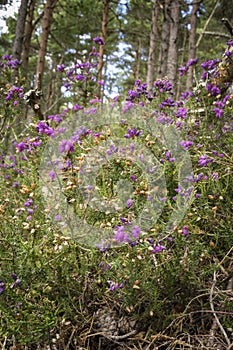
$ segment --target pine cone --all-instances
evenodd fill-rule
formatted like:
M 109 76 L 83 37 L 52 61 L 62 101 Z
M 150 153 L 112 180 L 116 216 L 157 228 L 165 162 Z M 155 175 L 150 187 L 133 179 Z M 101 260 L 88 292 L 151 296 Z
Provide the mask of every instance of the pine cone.
M 103 309 L 99 309 L 96 313 L 96 321 L 95 323 L 98 330 L 100 332 L 107 338 L 120 338 L 124 337 L 125 334 L 127 338 L 127 334 L 133 331 L 136 324 L 136 320 L 131 319 L 133 318 L 128 318 L 124 316 L 120 318 L 114 310 L 110 310 L 106 308 L 101 308 Z

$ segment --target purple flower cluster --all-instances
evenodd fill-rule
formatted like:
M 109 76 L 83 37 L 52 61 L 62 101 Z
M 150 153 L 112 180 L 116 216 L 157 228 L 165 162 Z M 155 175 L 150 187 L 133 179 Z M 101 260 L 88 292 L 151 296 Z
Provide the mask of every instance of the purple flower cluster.
M 200 157 L 198 161 L 199 165 L 204 167 L 208 165 L 208 164 L 213 162 L 213 158 L 210 157 L 206 154 L 205 154 L 201 156 Z
M 100 45 L 104 45 L 104 41 L 103 38 L 102 38 L 98 36 L 93 39 L 93 40 L 96 44 Z
M 154 86 L 157 92 L 161 93 L 167 92 L 173 95 L 172 88 L 172 83 L 169 81 L 165 79 L 161 80 L 158 80 L 154 82 Z
M 3 55 L 2 57 L 2 61 L 0 61 L 0 66 L 1 70 L 5 70 L 5 71 L 14 69 L 12 70 L 18 69 L 18 68 L 21 63 L 18 59 L 13 59 L 12 55 Z
M 187 62 L 186 66 L 183 66 L 179 67 L 180 76 L 183 76 L 188 71 L 189 67 L 194 65 L 197 64 L 198 60 L 198 58 L 194 58 L 196 59 L 191 59 Z
M 128 128 L 127 132 L 128 130 L 127 134 L 124 135 L 124 137 L 128 139 L 130 138 L 134 138 L 141 135 L 142 133 L 142 132 L 138 130 L 134 127 L 132 129 Z
M 13 289 L 15 289 L 21 282 L 21 281 L 14 272 L 13 274 L 12 272 L 11 277 L 13 279 L 13 283 L 10 284 L 10 288 Z M 1 278 L 0 280 L 0 295 L 5 293 L 6 291 L 6 284 Z
M 14 100 L 14 105 L 15 107 L 18 103 L 17 98 L 22 99 L 23 99 L 24 94 L 23 91 L 24 91 L 23 88 L 18 88 L 20 87 L 13 86 L 10 90 L 9 88 L 7 95 L 5 99 L 7 101 Z
M 49 136 L 54 136 L 54 131 L 52 127 L 51 128 L 47 122 L 45 122 L 39 121 L 36 127 L 37 130 L 40 135 L 45 134 Z
M 129 243 L 132 241 L 128 232 L 125 232 L 125 227 L 124 225 L 122 226 L 117 226 L 116 228 L 116 232 L 114 238 L 118 243 L 122 243 L 124 242 Z M 133 226 L 131 232 L 131 236 L 135 239 L 137 240 L 139 238 L 141 231 L 140 233 L 140 228 L 137 226 Z
M 119 283 L 111 281 L 108 281 L 109 285 L 109 290 L 112 291 L 113 291 L 120 288 L 121 289 L 124 287 L 126 282 L 125 281 L 119 284 Z
M 65 153 L 63 152 L 69 153 L 67 152 L 73 153 L 74 151 L 74 143 L 70 140 L 62 140 L 61 144 L 60 145 L 60 153 Z
M 19 153 L 23 152 L 25 149 L 29 153 L 31 152 L 42 144 L 42 141 L 38 138 L 40 137 L 36 137 L 33 139 L 28 138 L 24 141 L 22 141 L 17 144 L 16 141 L 14 144 Z
M 180 143 L 180 145 L 186 149 L 187 150 L 193 145 L 193 141 L 188 141 L 182 140 Z

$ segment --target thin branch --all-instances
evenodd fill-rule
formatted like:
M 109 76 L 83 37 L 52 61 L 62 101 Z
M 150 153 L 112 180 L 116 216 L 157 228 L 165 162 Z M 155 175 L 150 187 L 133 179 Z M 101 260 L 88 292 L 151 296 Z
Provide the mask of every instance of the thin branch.
M 217 32 L 208 31 L 204 31 L 203 34 L 204 35 L 210 35 L 218 37 L 224 37 L 228 39 L 232 38 L 231 37 L 229 34 Z
M 204 33 L 205 32 L 207 27 L 217 8 L 219 3 L 219 1 L 217 0 L 213 9 L 209 17 L 206 22 L 202 31 L 199 36 L 196 46 L 197 49 L 199 45 Z
M 214 290 L 216 285 L 217 280 L 216 279 L 216 271 L 214 271 L 213 282 L 211 287 L 209 300 L 210 302 L 210 306 L 214 316 L 216 324 L 217 324 L 221 331 L 226 341 L 228 346 L 231 344 L 231 343 L 225 331 L 218 318 L 214 308 L 213 299 Z

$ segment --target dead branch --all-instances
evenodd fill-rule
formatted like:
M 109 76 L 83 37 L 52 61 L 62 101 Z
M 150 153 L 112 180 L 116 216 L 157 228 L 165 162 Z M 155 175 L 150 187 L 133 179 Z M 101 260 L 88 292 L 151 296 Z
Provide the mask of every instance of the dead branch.
M 221 323 L 220 322 L 218 317 L 215 311 L 213 301 L 213 297 L 214 291 L 216 284 L 217 281 L 216 276 L 216 271 L 214 271 L 213 282 L 210 291 L 209 302 L 210 300 L 210 306 L 213 313 L 213 315 L 215 319 L 213 323 L 213 325 L 211 329 L 211 339 L 214 335 L 214 330 L 216 329 L 216 325 L 218 326 L 226 341 L 228 346 L 230 346 L 231 343 Z

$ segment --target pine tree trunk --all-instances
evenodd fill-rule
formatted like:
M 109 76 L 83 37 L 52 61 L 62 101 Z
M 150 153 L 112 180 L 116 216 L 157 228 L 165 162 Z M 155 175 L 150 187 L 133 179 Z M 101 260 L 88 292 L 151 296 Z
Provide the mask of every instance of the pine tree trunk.
M 22 56 L 22 61 L 23 67 L 26 74 L 27 66 L 28 66 L 30 47 L 31 39 L 34 27 L 33 25 L 34 11 L 36 3 L 37 0 L 31 0 L 29 4 L 29 7 L 26 19 L 25 28 L 24 42 Z
M 192 6 L 191 19 L 190 23 L 191 25 L 189 39 L 189 49 L 188 60 L 194 59 L 196 55 L 196 39 L 197 19 L 197 12 L 199 8 L 200 1 L 195 1 Z M 186 86 L 186 90 L 190 91 L 192 89 L 193 85 L 193 68 L 194 67 L 190 66 L 187 75 Z
M 186 51 L 185 51 L 187 39 L 187 32 L 188 30 L 185 26 L 184 31 L 184 33 L 182 46 L 181 51 L 182 52 L 180 60 L 180 66 L 183 66 L 184 64 L 185 55 Z M 177 83 L 176 96 L 176 100 L 178 100 L 180 96 L 182 90 L 181 81 L 181 77 L 182 76 L 178 75 Z
M 21 0 L 18 17 L 17 19 L 16 30 L 15 38 L 13 46 L 13 58 L 20 60 L 21 58 L 23 47 L 23 41 L 24 35 L 25 23 L 27 12 L 28 0 Z
M 170 9 L 172 1 L 173 0 L 164 0 L 163 5 L 163 20 L 161 36 L 160 52 L 159 57 L 158 68 L 157 77 L 160 79 L 165 78 L 167 74 L 167 70 L 168 50 L 169 46 L 170 28 L 171 24 L 170 15 Z
M 171 26 L 169 40 L 168 56 L 167 65 L 167 74 L 168 80 L 172 82 L 173 86 L 173 91 L 175 94 L 176 90 L 177 69 L 178 63 L 178 36 L 179 30 L 180 8 L 180 0 L 173 0 L 170 8 L 170 12 Z
M 148 56 L 147 77 L 147 81 L 148 91 L 151 92 L 152 90 L 154 77 L 155 65 L 156 42 L 157 41 L 158 33 L 158 21 L 159 13 L 160 9 L 158 0 L 154 0 L 154 2 L 152 14 L 152 23 L 150 37 L 149 56 Z
M 49 38 L 50 29 L 52 21 L 53 13 L 57 0 L 47 0 L 45 5 L 44 14 L 42 18 L 42 32 L 41 36 L 40 43 L 38 58 L 36 72 L 36 81 L 35 88 L 42 90 L 42 84 L 44 72 L 45 62 L 45 58 L 47 50 L 48 36 Z
M 102 21 L 102 36 L 104 43 L 103 45 L 100 45 L 99 55 L 98 70 L 98 81 L 102 81 L 103 75 L 104 56 L 105 43 L 107 36 L 107 30 L 108 20 L 109 8 L 110 0 L 105 0 L 104 3 L 104 7 Z M 98 93 L 99 97 L 101 97 L 101 84 Z
M 140 79 L 141 62 L 141 39 L 139 36 L 137 43 L 137 47 L 135 55 L 135 66 L 133 74 L 134 80 L 136 80 Z

